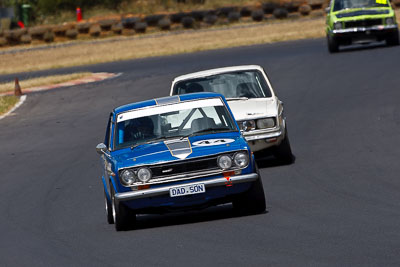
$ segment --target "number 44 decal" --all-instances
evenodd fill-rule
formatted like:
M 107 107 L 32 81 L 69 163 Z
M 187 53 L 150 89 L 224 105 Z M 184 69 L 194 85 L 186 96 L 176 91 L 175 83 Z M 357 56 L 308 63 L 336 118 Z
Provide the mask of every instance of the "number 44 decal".
M 194 142 L 193 145 L 196 146 L 210 146 L 221 145 L 231 143 L 235 141 L 234 139 L 205 139 L 207 140 L 202 140 Z

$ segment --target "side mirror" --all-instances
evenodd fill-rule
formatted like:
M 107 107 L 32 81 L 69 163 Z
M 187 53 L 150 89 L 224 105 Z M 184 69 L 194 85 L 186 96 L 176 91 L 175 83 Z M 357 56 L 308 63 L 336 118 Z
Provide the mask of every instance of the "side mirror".
M 96 152 L 99 154 L 105 154 L 107 151 L 107 146 L 103 143 L 101 143 L 97 145 L 96 148 Z
M 329 6 L 325 8 L 325 12 L 327 15 L 330 11 L 330 6 Z

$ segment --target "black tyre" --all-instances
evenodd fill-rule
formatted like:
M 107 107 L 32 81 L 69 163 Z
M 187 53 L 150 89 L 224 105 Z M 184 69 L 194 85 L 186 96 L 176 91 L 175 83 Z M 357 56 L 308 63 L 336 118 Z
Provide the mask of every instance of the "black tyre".
M 282 141 L 281 143 L 276 149 L 274 153 L 275 157 L 280 161 L 286 164 L 290 164 L 293 163 L 294 159 L 294 156 L 293 156 L 290 144 L 288 132 L 286 126 L 285 133 L 285 137 Z
M 327 34 L 328 49 L 330 53 L 335 53 L 339 51 L 339 44 L 336 38 L 334 37 L 332 37 L 328 35 Z
M 111 199 L 113 220 L 114 222 L 116 231 L 123 231 L 131 229 L 133 229 L 135 224 L 136 218 L 136 214 L 122 203 L 116 201 L 115 197 L 115 193 L 111 185 Z
M 104 190 L 105 209 L 106 213 L 107 221 L 109 224 L 113 224 L 114 222 L 113 216 L 112 207 L 111 201 L 107 198 L 106 193 Z
M 247 192 L 243 193 L 234 200 L 232 204 L 234 209 L 236 213 L 241 215 L 244 214 L 256 214 L 265 212 L 266 208 L 266 203 L 264 191 L 261 176 L 255 181 Z
M 398 31 L 395 32 L 390 34 L 386 39 L 386 44 L 389 46 L 395 46 L 399 45 L 399 36 Z

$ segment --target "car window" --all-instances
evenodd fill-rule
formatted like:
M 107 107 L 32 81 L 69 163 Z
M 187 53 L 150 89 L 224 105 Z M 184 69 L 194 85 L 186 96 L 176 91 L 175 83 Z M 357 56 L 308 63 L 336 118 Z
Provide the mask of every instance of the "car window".
M 233 131 L 237 131 L 236 126 L 229 112 L 221 100 L 221 104 L 216 106 L 208 106 L 204 105 L 191 108 L 186 108 L 162 113 L 163 109 L 158 109 L 162 112 L 156 112 L 156 114 L 150 110 L 146 113 L 153 115 L 145 116 L 140 116 L 132 115 L 133 118 L 120 121 L 117 124 L 115 135 L 116 137 L 116 149 L 148 143 L 170 138 L 185 137 L 191 135 L 195 135 L 208 134 L 218 132 Z
M 260 71 L 254 70 L 248 71 L 240 71 L 224 73 L 201 78 L 189 79 L 176 83 L 173 90 L 174 94 L 182 94 L 198 92 L 214 92 L 219 93 L 225 96 L 225 98 L 236 98 L 240 97 L 253 98 L 263 98 L 272 96 L 271 90 Z

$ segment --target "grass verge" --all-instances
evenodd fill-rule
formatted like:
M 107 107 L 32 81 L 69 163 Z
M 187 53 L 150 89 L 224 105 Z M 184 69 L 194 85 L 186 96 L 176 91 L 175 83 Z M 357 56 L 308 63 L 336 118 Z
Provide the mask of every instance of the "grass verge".
M 92 75 L 92 73 L 88 72 L 80 72 L 82 73 L 77 73 L 62 75 L 56 75 L 36 78 L 20 81 L 20 85 L 23 91 L 24 88 L 29 88 L 54 84 L 57 84 L 69 81 L 78 79 Z M 2 115 L 9 111 L 18 101 L 20 98 L 12 95 L 4 95 L 0 97 L 0 115 Z M 14 82 L 10 82 L 6 83 L 0 83 L 0 94 L 9 92 L 14 90 L 14 86 L 15 86 Z
M 0 115 L 1 115 L 7 112 L 15 105 L 16 105 L 19 100 L 19 97 L 13 96 L 0 96 Z
M 36 78 L 25 80 L 20 81 L 20 85 L 23 91 L 24 88 L 28 88 L 47 85 L 52 84 L 57 84 L 77 79 L 85 77 L 92 75 L 92 73 L 88 72 L 80 72 L 82 73 L 77 73 L 61 75 L 56 75 Z M 0 93 L 4 93 L 9 92 L 14 90 L 15 84 L 14 82 L 10 82 L 6 83 L 0 83 Z

